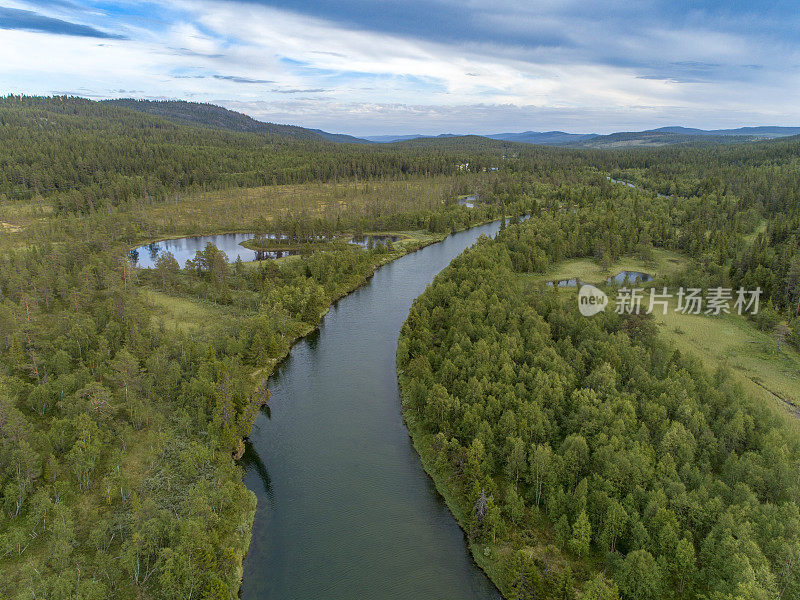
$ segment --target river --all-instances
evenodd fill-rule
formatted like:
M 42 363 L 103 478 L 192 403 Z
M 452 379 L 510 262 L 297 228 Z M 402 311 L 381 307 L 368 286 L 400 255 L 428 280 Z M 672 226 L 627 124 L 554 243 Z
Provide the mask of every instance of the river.
M 463 533 L 423 469 L 401 417 L 395 355 L 399 332 L 413 301 L 449 262 L 484 234 L 493 235 L 500 229 L 497 222 L 448 236 L 445 240 L 382 266 L 368 283 L 334 305 L 316 332 L 299 342 L 271 377 L 269 407 L 258 418 L 243 458 L 246 485 L 259 497 L 250 550 L 244 561 L 243 600 L 394 600 L 484 600 L 501 598 L 495 587 L 471 559 Z

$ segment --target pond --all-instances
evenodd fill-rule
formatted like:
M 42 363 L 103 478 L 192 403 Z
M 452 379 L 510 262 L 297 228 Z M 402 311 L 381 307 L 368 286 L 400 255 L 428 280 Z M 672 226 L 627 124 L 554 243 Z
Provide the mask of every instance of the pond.
M 478 200 L 478 195 L 473 195 L 462 198 L 458 198 L 458 202 L 461 206 L 465 206 L 467 208 L 474 208 L 475 204 Z
M 298 251 L 257 251 L 248 249 L 240 245 L 240 242 L 254 238 L 254 233 L 231 233 L 213 235 L 188 237 L 161 241 L 138 247 L 131 251 L 130 256 L 136 266 L 144 268 L 154 267 L 159 255 L 171 251 L 182 268 L 186 261 L 194 258 L 197 251 L 204 250 L 207 243 L 212 243 L 220 250 L 226 254 L 230 262 L 235 262 L 239 257 L 243 261 L 274 259 L 289 255 L 298 254 Z
M 609 176 L 605 176 L 607 180 L 613 183 L 620 183 L 632 188 L 639 188 L 635 184 L 621 180 L 615 179 Z M 671 196 L 658 192 L 656 192 L 657 196 L 661 198 L 667 198 Z
M 392 243 L 400 241 L 402 237 L 398 235 L 384 234 L 374 234 L 372 235 L 368 235 L 354 236 L 350 242 L 350 243 L 358 245 L 364 248 L 368 248 L 370 244 L 375 245 L 386 245 L 391 242 Z
M 449 236 L 445 240 L 382 266 L 368 283 L 333 305 L 317 331 L 300 341 L 270 378 L 269 412 L 260 413 L 243 458 L 246 485 L 259 497 L 250 549 L 245 559 L 241 597 L 245 600 L 351 600 L 356 598 L 390 600 L 499 600 L 499 592 L 472 560 L 463 533 L 421 465 L 401 416 L 395 357 L 399 332 L 414 299 L 423 292 L 435 275 L 482 234 L 493 235 L 500 229 L 497 221 Z
M 646 283 L 652 281 L 653 279 L 652 275 L 643 272 L 635 271 L 621 271 L 621 272 L 607 279 L 607 284 L 619 284 Z
M 164 253 L 171 252 L 181 266 L 185 266 L 186 261 L 194 258 L 197 251 L 204 250 L 207 243 L 212 243 L 228 257 L 229 262 L 235 262 L 239 257 L 243 261 L 251 261 L 273 259 L 299 254 L 300 250 L 254 250 L 243 247 L 240 243 L 258 237 L 251 233 L 230 233 L 226 234 L 187 237 L 160 241 L 138 247 L 130 252 L 130 258 L 137 267 L 146 268 L 154 267 L 159 256 Z M 352 243 L 367 249 L 371 239 L 373 244 L 385 244 L 401 240 L 402 236 L 389 234 L 376 234 L 372 235 L 354 237 Z M 259 236 L 274 240 L 275 236 L 271 234 Z M 316 236 L 316 241 L 324 241 L 324 236 Z
M 645 283 L 649 282 L 653 280 L 653 276 L 647 273 L 636 271 L 630 271 L 626 270 L 606 279 L 606 283 L 618 285 L 626 284 Z M 570 278 L 554 281 L 545 282 L 547 286 L 551 287 L 555 286 L 560 287 L 576 287 L 584 284 L 579 278 Z
M 583 284 L 580 280 L 576 278 L 569 279 L 565 279 L 556 281 L 549 281 L 545 284 L 550 287 L 556 286 L 559 287 L 575 287 Z

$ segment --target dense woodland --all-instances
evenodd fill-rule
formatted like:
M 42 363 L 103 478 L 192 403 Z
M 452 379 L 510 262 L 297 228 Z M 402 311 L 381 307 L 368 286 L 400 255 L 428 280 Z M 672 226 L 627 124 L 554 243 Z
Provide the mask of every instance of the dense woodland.
M 583 586 L 588 598 L 634 597 L 789 598 L 798 594 L 797 439 L 746 400 L 722 373 L 712 375 L 663 347 L 646 321 L 606 317 L 578 322 L 555 295 L 528 293 L 514 281 L 522 273 L 540 273 L 564 258 L 589 256 L 605 264 L 625 255 L 647 256 L 654 246 L 678 250 L 694 260 L 683 284 L 758 283 L 770 300 L 759 326 L 769 328 L 784 320 L 797 331 L 797 159 L 800 143 L 792 139 L 747 146 L 636 151 L 569 151 L 467 137 L 367 146 L 178 124 L 159 116 L 78 98 L 7 98 L 0 100 L 0 220 L 14 226 L 14 214 L 36 214 L 16 231 L 0 225 L 0 595 L 15 599 L 174 598 L 236 599 L 255 504 L 234 458 L 268 392 L 262 381 L 295 338 L 311 330 L 332 301 L 361 284 L 377 266 L 415 247 L 358 249 L 341 243 L 285 261 L 231 264 L 211 245 L 184 266 L 166 253 L 153 270 L 135 270 L 128 257 L 132 246 L 177 233 L 177 226 L 140 215 L 164 209 L 184 211 L 185 230 L 218 230 L 224 213 L 199 220 L 190 208 L 194 194 L 210 190 L 222 197 L 259 184 L 362 182 L 390 190 L 396 201 L 330 205 L 323 214 L 251 212 L 239 230 L 299 237 L 405 230 L 425 230 L 431 239 L 502 215 L 534 215 L 459 259 L 418 302 L 397 353 L 406 379 L 405 414 L 436 450 L 437 468 L 456 491 L 472 541 L 494 547 L 510 595 L 571 593 Z M 200 312 L 199 327 L 169 320 L 172 303 L 185 303 Z M 436 184 L 435 200 L 406 192 L 395 183 Z M 476 193 L 482 201 L 472 210 L 457 205 L 456 195 Z M 606 174 L 637 183 L 638 191 L 607 181 Z
M 768 407 L 754 405 L 724 372 L 711 373 L 660 342 L 648 316 L 605 314 L 587 320 L 577 312 L 573 295 L 542 286 L 532 289 L 520 284 L 523 274 L 545 271 L 549 263 L 592 254 L 598 247 L 614 253 L 637 252 L 636 240 L 685 249 L 689 241 L 674 233 L 700 225 L 691 205 L 675 206 L 670 198 L 659 198 L 642 207 L 638 192 L 613 192 L 613 215 L 598 209 L 603 197 L 575 211 L 544 215 L 511 227 L 456 259 L 417 301 L 404 328 L 398 351 L 406 417 L 419 443 L 430 450 L 431 466 L 452 494 L 472 542 L 499 567 L 502 590 L 511 598 L 616 598 L 650 600 L 662 598 L 765 599 L 790 598 L 800 594 L 800 480 L 800 441 Z M 709 235 L 694 252 L 720 252 Z
M 37 193 L 52 197 L 56 209 L 61 212 L 86 212 L 108 205 L 118 205 L 136 198 L 163 199 L 177 191 L 361 178 L 396 177 L 454 173 L 461 162 L 471 162 L 473 169 L 495 166 L 507 144 L 495 141 L 488 150 L 475 143 L 463 150 L 409 145 L 407 152 L 381 145 L 369 146 L 297 139 L 271 133 L 251 133 L 190 127 L 129 109 L 77 98 L 36 98 L 12 96 L 0 99 L 0 165 L 0 193 L 13 199 L 30 197 Z

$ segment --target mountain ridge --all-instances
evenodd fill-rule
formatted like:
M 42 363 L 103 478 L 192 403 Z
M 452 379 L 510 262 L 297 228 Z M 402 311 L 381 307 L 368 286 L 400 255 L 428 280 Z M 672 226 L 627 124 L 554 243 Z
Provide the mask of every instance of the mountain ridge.
M 757 126 L 726 129 L 703 129 L 680 126 L 668 126 L 640 131 L 616 132 L 609 134 L 583 133 L 572 133 L 557 130 L 510 132 L 483 135 L 444 133 L 436 135 L 417 134 L 401 135 L 374 135 L 361 138 L 345 134 L 330 133 L 323 130 L 261 121 L 244 114 L 217 105 L 180 100 L 140 100 L 128 98 L 101 101 L 100 102 L 164 118 L 174 123 L 221 130 L 278 135 L 300 140 L 361 144 L 390 144 L 422 139 L 429 140 L 471 136 L 501 141 L 573 148 L 605 148 L 683 146 L 743 143 L 800 135 L 800 127 L 768 126 Z
M 225 130 L 248 133 L 259 133 L 279 135 L 301 140 L 326 141 L 337 143 L 354 143 L 367 144 L 372 142 L 344 134 L 331 133 L 318 129 L 311 129 L 295 125 L 288 125 L 259 121 L 245 114 L 212 104 L 178 100 L 142 100 L 130 98 L 121 98 L 101 101 L 103 103 L 161 117 L 175 123 L 221 130 Z
M 543 132 L 536 131 L 512 132 L 493 134 L 479 136 L 496 140 L 555 146 L 596 148 L 603 147 L 681 145 L 719 143 L 741 143 L 800 135 L 800 127 L 763 126 L 728 129 L 705 130 L 680 126 L 668 126 L 659 128 L 640 131 L 616 132 L 610 134 L 582 133 L 570 133 L 556 130 Z M 436 136 L 420 134 L 411 135 L 385 135 L 367 136 L 363 139 L 378 143 L 394 143 L 423 138 L 432 139 L 447 137 L 462 137 L 456 134 L 441 134 Z

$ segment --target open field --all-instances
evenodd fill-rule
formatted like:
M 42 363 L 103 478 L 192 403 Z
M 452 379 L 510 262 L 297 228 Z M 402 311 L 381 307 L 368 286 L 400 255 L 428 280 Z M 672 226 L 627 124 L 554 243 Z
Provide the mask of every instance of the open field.
M 112 233 L 122 235 L 124 226 L 127 239 L 142 243 L 192 235 L 253 231 L 278 219 L 319 218 L 335 223 L 340 219 L 350 223 L 401 213 L 437 209 L 465 190 L 477 189 L 486 179 L 485 174 L 461 173 L 455 176 L 440 176 L 401 180 L 283 185 L 228 189 L 175 195 L 165 200 L 138 200 L 123 206 L 107 207 L 109 218 L 113 217 L 118 224 Z M 0 249 L 19 247 L 45 239 L 58 242 L 65 237 L 84 236 L 87 229 L 96 227 L 99 217 L 75 213 L 55 218 L 50 200 L 37 197 L 30 200 L 11 201 L 0 199 Z
M 52 213 L 52 206 L 40 197 L 26 202 L 13 202 L 0 200 L 0 249 L 10 248 L 19 244 L 24 235 L 25 229 L 35 222 L 46 220 Z
M 767 220 L 762 220 L 753 232 L 743 237 L 744 241 L 749 245 L 755 240 L 758 234 L 766 232 L 768 224 Z
M 655 278 L 672 276 L 683 270 L 688 263 L 686 258 L 677 253 L 660 249 L 653 249 L 652 261 L 644 261 L 635 257 L 624 257 L 611 265 L 608 269 L 604 270 L 601 264 L 590 258 L 575 259 L 564 261 L 554 266 L 545 274 L 531 274 L 523 276 L 522 281 L 533 283 L 548 282 L 576 278 L 585 283 L 599 284 L 605 282 L 608 278 L 622 271 L 636 271 L 648 273 Z
M 221 305 L 215 305 L 209 301 L 205 301 L 195 298 L 184 297 L 166 294 L 148 287 L 143 292 L 145 300 L 155 309 L 151 319 L 153 325 L 159 326 L 163 325 L 166 329 L 177 329 L 186 333 L 193 332 L 201 332 L 208 329 L 210 324 L 220 326 L 233 319 L 236 311 Z
M 409 211 L 435 208 L 442 205 L 447 199 L 456 197 L 457 184 L 473 179 L 467 174 L 456 177 L 443 176 L 424 179 L 393 181 L 332 183 L 320 183 L 268 186 L 252 188 L 238 188 L 177 196 L 167 202 L 131 209 L 131 217 L 145 230 L 160 230 L 166 235 L 183 235 L 252 229 L 253 224 L 262 220 L 269 222 L 275 218 L 300 217 L 325 218 L 335 222 L 339 215 L 370 217 Z
M 681 351 L 693 354 L 698 357 L 711 369 L 721 366 L 729 368 L 734 375 L 753 396 L 773 404 L 779 402 L 796 416 L 800 417 L 800 354 L 787 344 L 783 344 L 777 356 L 777 342 L 773 335 L 759 330 L 745 318 L 737 315 L 727 315 L 723 316 L 687 315 L 675 312 L 673 304 L 665 316 L 660 310 L 655 317 L 662 335 Z

